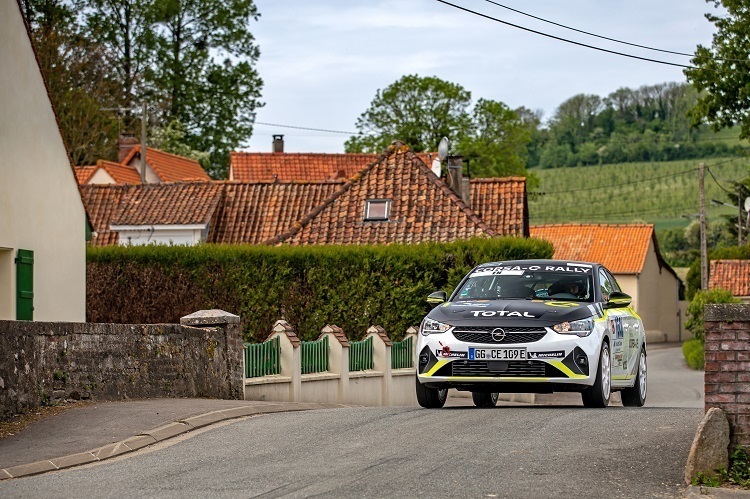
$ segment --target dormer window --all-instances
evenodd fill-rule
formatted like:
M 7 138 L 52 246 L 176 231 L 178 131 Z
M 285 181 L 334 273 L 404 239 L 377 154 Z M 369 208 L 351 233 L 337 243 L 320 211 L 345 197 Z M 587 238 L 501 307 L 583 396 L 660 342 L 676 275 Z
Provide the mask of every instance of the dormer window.
M 367 221 L 385 221 L 389 220 L 391 200 L 389 199 L 370 199 L 365 201 L 364 220 Z

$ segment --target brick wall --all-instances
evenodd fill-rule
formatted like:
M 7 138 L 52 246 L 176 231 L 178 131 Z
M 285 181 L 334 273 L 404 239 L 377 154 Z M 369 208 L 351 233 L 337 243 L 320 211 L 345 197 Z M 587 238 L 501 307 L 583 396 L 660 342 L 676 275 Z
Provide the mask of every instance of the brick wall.
M 243 399 L 242 347 L 239 318 L 221 311 L 203 311 L 183 318 L 181 324 L 131 325 L 83 323 L 57 323 L 0 321 L 0 419 L 32 408 L 66 399 L 116 400 L 127 398 L 164 397 L 201 397 Z
M 730 423 L 731 441 L 732 445 L 740 445 L 750 448 L 750 304 L 710 304 L 705 307 L 704 315 L 705 327 L 705 410 L 716 406 L 724 411 Z

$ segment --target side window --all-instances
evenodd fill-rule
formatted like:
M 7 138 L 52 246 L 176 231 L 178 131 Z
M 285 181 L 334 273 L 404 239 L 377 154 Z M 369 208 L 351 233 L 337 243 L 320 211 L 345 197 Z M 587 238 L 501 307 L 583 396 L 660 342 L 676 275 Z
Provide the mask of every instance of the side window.
M 601 292 L 605 301 L 608 300 L 611 293 L 616 290 L 615 286 L 609 276 L 607 272 L 600 268 L 599 277 Z
M 612 285 L 613 291 L 617 291 L 620 292 L 622 291 L 619 285 L 614 277 L 610 272 L 605 270 L 605 273 L 608 277 Z

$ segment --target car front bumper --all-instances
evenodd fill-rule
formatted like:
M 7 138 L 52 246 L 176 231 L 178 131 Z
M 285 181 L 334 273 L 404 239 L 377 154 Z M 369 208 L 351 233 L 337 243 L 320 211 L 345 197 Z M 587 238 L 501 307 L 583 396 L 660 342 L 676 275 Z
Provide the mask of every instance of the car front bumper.
M 445 333 L 431 334 L 427 336 L 420 334 L 417 346 L 417 365 L 418 381 L 429 386 L 454 388 L 471 390 L 480 386 L 494 391 L 539 392 L 565 390 L 574 390 L 593 385 L 596 377 L 603 335 L 603 325 L 597 324 L 593 331 L 586 337 L 558 333 L 548 327 L 540 327 L 525 335 L 513 336 L 519 333 L 510 332 L 507 336 L 514 338 L 499 343 L 482 334 L 468 334 L 463 327 L 455 326 Z M 484 360 L 476 358 L 478 349 L 521 349 L 525 351 L 525 358 L 517 360 Z

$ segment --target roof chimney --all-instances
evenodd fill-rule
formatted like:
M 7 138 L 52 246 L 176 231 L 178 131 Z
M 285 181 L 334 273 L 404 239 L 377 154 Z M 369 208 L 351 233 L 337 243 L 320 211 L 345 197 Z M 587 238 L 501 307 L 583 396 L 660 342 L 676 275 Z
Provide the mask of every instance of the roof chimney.
M 462 170 L 463 156 L 447 156 L 447 184 L 458 196 L 458 197 L 463 199 L 462 195 L 463 179 Z
M 283 153 L 284 151 L 284 146 L 283 135 L 273 135 L 273 146 L 272 151 L 275 153 Z
M 134 147 L 139 144 L 138 140 L 134 136 L 130 135 L 121 135 L 118 139 L 118 163 L 122 163 Z

